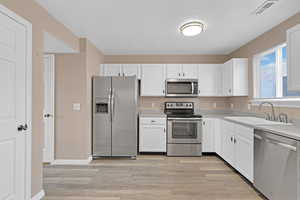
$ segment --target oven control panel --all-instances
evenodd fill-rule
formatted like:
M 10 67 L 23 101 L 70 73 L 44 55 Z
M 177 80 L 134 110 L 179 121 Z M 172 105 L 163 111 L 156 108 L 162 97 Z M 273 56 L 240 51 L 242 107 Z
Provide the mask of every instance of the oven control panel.
M 166 102 L 165 105 L 165 109 L 194 109 L 194 103 L 192 102 Z

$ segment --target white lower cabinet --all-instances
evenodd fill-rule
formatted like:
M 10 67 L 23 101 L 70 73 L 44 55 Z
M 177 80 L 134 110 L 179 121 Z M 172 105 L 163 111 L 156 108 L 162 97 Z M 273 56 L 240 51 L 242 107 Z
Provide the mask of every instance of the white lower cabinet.
M 254 137 L 254 129 L 250 128 L 223 120 L 221 126 L 222 148 L 222 152 L 220 156 L 233 167 L 243 175 L 250 181 L 253 182 L 253 167 L 254 143 L 253 145 Z
M 166 118 L 153 118 L 141 117 L 140 120 L 139 142 L 139 152 L 166 152 L 166 133 Z
M 204 118 L 202 124 L 202 152 L 206 153 L 215 152 L 215 125 L 216 119 Z

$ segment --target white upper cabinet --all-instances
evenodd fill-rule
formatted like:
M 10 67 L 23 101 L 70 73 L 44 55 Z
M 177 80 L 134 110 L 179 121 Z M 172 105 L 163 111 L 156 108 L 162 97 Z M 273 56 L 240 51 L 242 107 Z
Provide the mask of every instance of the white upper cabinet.
M 222 78 L 223 96 L 248 96 L 248 59 L 242 58 L 234 58 L 224 63 L 222 69 Z
M 197 79 L 198 77 L 198 64 L 167 64 L 167 78 L 169 79 L 173 78 L 190 79 Z
M 168 79 L 179 78 L 183 78 L 182 69 L 182 64 L 167 64 L 167 77 Z
M 140 79 L 140 64 L 102 64 L 100 70 L 101 73 L 99 74 L 102 76 L 137 76 L 138 79 Z
M 121 76 L 122 74 L 122 64 L 106 64 L 102 65 L 103 69 L 100 71 L 102 71 L 102 75 L 105 76 Z
M 199 64 L 198 75 L 198 90 L 199 96 L 221 96 L 222 94 L 222 69 L 222 65 L 218 64 Z
M 139 64 L 123 64 L 122 69 L 123 67 L 123 76 L 137 76 L 138 80 L 139 79 L 141 78 L 140 73 L 141 65 Z
M 192 79 L 197 79 L 198 77 L 198 64 L 183 64 L 182 67 L 182 72 L 183 78 Z
M 166 70 L 166 66 L 163 64 L 143 64 L 142 67 L 141 89 L 141 96 L 165 96 L 165 90 Z
M 300 91 L 300 81 L 299 77 L 300 73 L 300 24 L 292 28 L 287 31 L 287 55 L 288 75 L 288 89 L 292 91 Z

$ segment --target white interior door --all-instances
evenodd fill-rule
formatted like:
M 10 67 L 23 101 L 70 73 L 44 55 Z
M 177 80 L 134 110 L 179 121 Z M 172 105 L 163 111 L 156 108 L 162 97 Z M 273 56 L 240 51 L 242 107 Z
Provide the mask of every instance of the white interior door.
M 55 66 L 54 55 L 45 55 L 44 58 L 44 135 L 45 133 L 44 138 L 43 159 L 43 163 L 44 162 L 50 163 L 54 161 L 54 148 L 55 126 L 55 117 L 54 119 L 55 113 Z
M 13 19 L 2 13 L 3 7 L 0 7 L 0 92 L 1 96 L 0 101 L 0 156 L 1 160 L 0 169 L 0 200 L 25 200 L 26 191 L 26 166 L 27 153 L 26 140 L 27 136 L 26 135 L 31 133 L 29 126 L 30 126 L 30 120 L 27 115 L 30 108 L 26 104 L 31 100 L 27 98 L 27 76 L 26 74 L 28 69 L 27 66 L 27 35 L 28 33 L 26 27 Z

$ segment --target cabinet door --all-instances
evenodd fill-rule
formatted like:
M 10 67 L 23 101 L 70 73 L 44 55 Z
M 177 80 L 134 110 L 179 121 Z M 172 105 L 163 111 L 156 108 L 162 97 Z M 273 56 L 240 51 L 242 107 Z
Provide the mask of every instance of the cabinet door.
M 123 64 L 123 76 L 136 76 L 139 80 L 140 78 L 140 64 Z
M 300 91 L 300 81 L 299 77 L 300 71 L 300 58 L 299 54 L 300 50 L 300 24 L 292 28 L 287 31 L 287 56 L 288 76 L 288 89 L 292 91 Z
M 148 125 L 150 126 L 144 125 L 142 125 L 140 130 L 139 145 L 139 152 L 166 152 L 166 130 L 165 126 L 154 126 Z
M 220 94 L 221 88 L 220 80 L 221 76 L 221 71 L 220 65 L 216 64 L 199 64 L 198 77 L 198 84 L 199 92 L 198 90 L 199 96 L 221 96 L 222 94 L 221 92 Z
M 183 64 L 182 67 L 182 72 L 183 78 L 192 79 L 198 79 L 198 64 Z
M 215 139 L 214 137 L 215 141 L 214 143 L 215 145 L 215 151 L 218 155 L 222 157 L 221 142 L 222 144 L 221 129 L 221 120 L 219 119 L 214 119 L 214 127 Z
M 253 182 L 253 166 L 254 164 L 253 159 L 254 149 L 253 145 L 253 140 L 243 137 L 238 134 L 236 134 L 234 139 L 235 147 L 235 156 L 234 161 L 235 159 L 234 168 L 236 169 L 250 181 Z M 253 131 L 252 134 L 253 136 Z
M 122 74 L 121 75 L 122 71 L 121 73 L 122 65 L 120 64 L 104 64 L 104 76 L 121 76 Z
M 232 92 L 233 76 L 233 62 L 234 61 L 230 60 L 223 65 L 222 70 L 222 78 L 223 92 L 223 96 L 232 96 L 233 90 Z
M 142 67 L 142 71 L 141 90 L 141 96 L 165 96 L 165 65 L 161 64 L 143 64 Z
M 167 77 L 168 79 L 177 78 L 183 78 L 182 69 L 182 64 L 167 64 L 166 69 L 167 67 Z
M 233 70 L 233 74 L 232 91 L 232 96 L 248 96 L 248 59 L 244 58 L 234 58 L 233 60 L 232 58 L 233 67 L 232 65 Z
M 202 151 L 205 152 L 215 152 L 215 126 L 214 119 L 203 119 L 203 126 L 202 131 L 203 129 L 202 136 Z
M 234 157 L 234 145 L 233 141 L 234 135 L 233 128 L 233 124 L 226 121 L 223 121 L 222 124 L 222 146 L 222 158 L 226 161 L 231 165 L 233 165 Z

